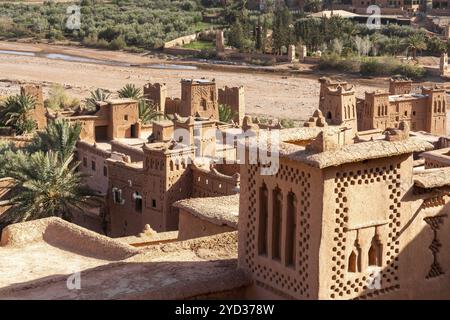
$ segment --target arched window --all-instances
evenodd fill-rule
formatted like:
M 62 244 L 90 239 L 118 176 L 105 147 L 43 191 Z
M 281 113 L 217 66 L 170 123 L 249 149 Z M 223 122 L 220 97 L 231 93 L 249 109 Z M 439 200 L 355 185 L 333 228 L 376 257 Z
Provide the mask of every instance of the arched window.
M 267 187 L 265 183 L 259 188 L 259 208 L 258 231 L 258 253 L 261 255 L 267 255 L 267 238 L 268 216 L 268 192 Z
M 280 260 L 281 256 L 281 239 L 282 217 L 282 195 L 281 191 L 278 187 L 273 190 L 272 207 L 272 234 L 271 232 L 272 238 L 272 259 Z
M 292 192 L 290 192 L 287 197 L 287 210 L 286 227 L 285 250 L 286 261 L 286 265 L 289 266 L 295 267 L 296 247 L 296 222 L 297 202 L 296 195 Z
M 137 190 L 134 194 L 133 192 L 133 197 L 135 204 L 135 211 L 140 212 L 142 212 L 142 197 Z
M 356 251 L 352 251 L 349 258 L 348 267 L 348 272 L 357 272 L 357 256 L 355 252 Z
M 359 245 L 358 240 L 355 240 L 354 247 L 351 253 L 350 254 L 348 261 L 348 272 L 361 272 L 361 249 Z
M 378 235 L 375 235 L 372 240 L 370 250 L 369 248 L 368 256 L 369 266 L 381 266 L 382 264 L 382 247 Z
M 170 171 L 173 171 L 174 169 L 174 164 L 172 160 L 170 162 Z
M 378 106 L 378 116 L 381 116 L 381 106 Z

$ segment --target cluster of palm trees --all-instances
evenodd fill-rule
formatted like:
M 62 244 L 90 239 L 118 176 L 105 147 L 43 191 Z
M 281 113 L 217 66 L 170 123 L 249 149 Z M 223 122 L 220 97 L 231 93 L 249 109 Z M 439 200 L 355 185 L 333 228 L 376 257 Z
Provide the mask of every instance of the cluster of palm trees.
M 0 108 L 0 125 L 12 127 L 16 133 L 20 135 L 32 132 L 36 127 L 36 123 L 30 116 L 30 111 L 35 108 L 36 102 L 34 97 L 26 94 L 22 93 L 14 96 L 9 96 L 6 100 L 1 103 Z
M 86 176 L 76 170 L 80 162 L 74 160 L 74 151 L 81 129 L 81 124 L 72 124 L 65 120 L 59 119 L 49 123 L 45 131 L 37 133 L 30 144 L 23 148 L 18 149 L 11 145 L 7 145 L 0 148 L 0 177 L 9 177 L 14 179 L 15 185 L 11 202 L 12 207 L 0 216 L 0 231 L 9 224 L 53 216 L 57 216 L 70 221 L 75 210 L 82 210 L 83 205 L 92 200 L 96 201 L 96 194 L 84 184 L 83 180 Z

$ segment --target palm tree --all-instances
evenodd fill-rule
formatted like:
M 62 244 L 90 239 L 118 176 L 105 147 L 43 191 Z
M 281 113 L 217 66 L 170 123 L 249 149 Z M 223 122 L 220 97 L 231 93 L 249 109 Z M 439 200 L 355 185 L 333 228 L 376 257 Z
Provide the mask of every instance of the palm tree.
M 83 184 L 83 179 L 85 175 L 76 171 L 78 164 L 73 167 L 73 156 L 69 156 L 65 161 L 61 162 L 60 157 L 57 153 L 51 151 L 47 153 L 41 152 L 34 153 L 30 155 L 20 151 L 16 153 L 11 152 L 8 154 L 9 160 L 6 164 L 6 170 L 9 176 L 15 179 L 18 192 L 11 200 L 12 206 L 7 212 L 0 216 L 0 230 L 9 224 L 54 216 L 63 218 L 70 221 L 75 210 L 82 210 L 82 206 L 91 199 L 95 198 L 95 194 Z
M 5 170 L 5 166 L 9 161 L 9 157 L 5 154 L 14 153 L 18 151 L 17 147 L 15 143 L 11 141 L 4 140 L 0 140 L 0 178 L 4 178 L 8 176 L 8 174 Z
M 80 123 L 70 123 L 66 120 L 62 119 L 59 119 L 49 122 L 44 132 L 38 132 L 27 149 L 30 152 L 44 151 L 45 152 L 53 151 L 57 153 L 60 158 L 60 161 L 63 162 L 71 156 L 74 151 L 81 132 L 82 127 Z
M 232 111 L 231 107 L 227 106 L 229 105 L 220 104 L 219 107 L 218 112 L 219 110 L 219 121 L 222 122 L 227 123 L 231 122 L 234 118 L 236 113 Z
M 405 49 L 408 45 L 405 40 L 400 38 L 401 37 L 397 37 L 393 36 L 395 37 L 391 37 L 387 40 L 386 49 L 396 57 L 399 53 L 405 50 Z
M 120 98 L 126 98 L 138 100 L 142 98 L 142 90 L 134 85 L 129 83 L 130 84 L 126 84 L 123 88 L 118 91 L 118 94 Z
M 408 50 L 411 50 L 412 52 L 413 59 L 416 60 L 417 58 L 417 51 L 420 50 L 426 50 L 427 46 L 426 41 L 424 35 L 417 33 L 412 35 L 407 39 L 408 46 Z
M 148 100 L 142 99 L 138 101 L 139 113 L 139 118 L 143 124 L 147 124 L 153 121 L 153 120 L 157 120 L 165 116 L 163 114 L 157 110 L 156 104 L 150 103 Z
M 36 102 L 33 96 L 25 94 L 20 94 L 15 96 L 11 96 L 6 99 L 2 105 L 1 115 L 2 122 L 6 125 L 10 125 L 15 129 L 16 133 L 20 134 L 27 133 L 33 131 L 36 127 L 36 122 L 32 119 L 30 119 L 29 114 L 30 111 L 35 108 Z
M 105 90 L 99 88 L 94 91 L 90 91 L 91 97 L 87 98 L 85 102 L 86 102 L 86 107 L 89 109 L 95 109 L 97 105 L 96 103 L 99 102 L 108 100 L 111 94 L 106 92 Z

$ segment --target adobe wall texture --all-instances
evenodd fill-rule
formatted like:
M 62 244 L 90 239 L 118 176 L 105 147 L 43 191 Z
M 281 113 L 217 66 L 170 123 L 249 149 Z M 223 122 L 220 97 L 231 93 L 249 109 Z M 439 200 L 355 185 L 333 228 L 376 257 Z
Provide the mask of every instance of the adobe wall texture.
M 374 296 L 397 290 L 400 285 L 400 278 L 398 272 L 399 262 L 395 258 L 407 243 L 405 235 L 399 235 L 410 217 L 411 209 L 405 198 L 411 192 L 412 170 L 412 157 L 407 155 L 368 161 L 364 163 L 356 163 L 328 169 L 324 173 L 324 186 L 322 235 L 319 260 L 320 278 L 319 299 L 350 299 L 358 297 L 364 297 L 368 289 L 371 272 L 370 267 L 384 267 L 382 284 L 379 290 L 369 291 Z
M 185 240 L 209 236 L 222 233 L 235 231 L 235 229 L 225 225 L 217 225 L 193 215 L 190 213 L 180 208 L 179 213 L 179 229 L 178 240 Z
M 177 98 L 168 98 L 170 97 L 166 98 L 165 107 L 165 114 L 171 114 L 180 113 L 180 111 L 181 99 Z
M 58 218 L 44 218 L 44 219 L 11 225 L 4 229 L 1 236 L 1 247 L 19 247 L 26 246 L 33 243 L 43 241 L 71 251 L 79 252 L 88 255 L 94 255 L 100 259 L 111 260 L 120 260 L 130 257 L 139 251 L 134 248 L 88 230 Z M 28 228 L 31 224 L 34 228 Z
M 130 157 L 131 162 L 139 162 L 144 160 L 144 154 L 142 150 L 143 143 L 140 143 L 135 145 L 131 145 L 118 141 L 114 141 L 114 140 L 110 142 L 111 146 L 111 152 L 114 152 L 124 154 Z
M 386 142 L 365 142 L 344 147 L 358 152 L 350 162 L 335 162 L 337 158 L 345 158 L 351 154 L 312 153 L 312 157 L 322 158 L 317 165 L 306 165 L 300 155 L 304 152 L 291 149 L 293 160 L 281 157 L 279 170 L 274 176 L 266 176 L 259 173 L 260 166 L 248 164 L 241 167 L 241 193 L 239 231 L 239 266 L 251 274 L 254 284 L 247 289 L 246 294 L 248 298 L 319 299 L 449 299 L 450 241 L 448 215 L 450 200 L 445 188 L 448 183 L 448 172 L 423 171 L 419 174 L 413 174 L 413 151 L 401 150 L 392 145 L 392 153 L 386 149 L 391 143 L 416 148 L 426 147 L 411 141 L 390 140 Z M 373 153 L 373 148 L 378 144 L 383 145 L 384 155 Z M 363 160 L 364 148 L 371 148 L 372 156 Z
M 233 88 L 227 87 L 218 90 L 218 101 L 219 105 L 225 105 L 229 106 L 234 114 L 233 121 L 237 124 L 242 125 L 245 114 L 245 93 L 243 87 L 231 87 Z
M 120 102 L 113 104 L 109 105 L 109 116 L 108 135 L 108 139 L 112 140 L 116 138 L 128 138 L 137 137 L 133 133 L 132 126 L 136 124 L 139 120 L 139 114 L 138 109 L 137 102 Z
M 182 93 L 179 114 L 184 117 L 199 115 L 201 117 L 218 119 L 218 113 L 217 92 L 216 83 L 214 82 L 205 81 L 199 82 L 195 80 L 182 80 L 181 85 L 181 91 Z
M 152 103 L 157 106 L 157 110 L 163 114 L 165 114 L 165 107 L 167 96 L 167 89 L 166 84 L 154 83 L 156 84 L 154 84 L 149 83 L 144 86 L 143 90 L 143 94 L 144 98 L 149 99 L 151 103 Z
M 365 101 L 358 102 L 358 119 L 358 130 L 362 131 L 374 129 L 379 129 L 384 130 L 388 128 L 398 128 L 400 121 L 406 121 L 410 127 L 412 131 L 425 131 L 435 135 L 441 135 L 445 136 L 447 134 L 446 121 L 446 111 L 447 101 L 444 89 L 426 89 L 425 87 L 420 95 L 403 94 L 394 96 L 382 92 L 366 93 Z M 396 91 L 408 90 L 406 89 L 396 89 Z
M 78 168 L 80 172 L 81 172 L 86 174 L 90 176 L 85 180 L 88 186 L 94 190 L 102 194 L 106 194 L 108 187 L 108 171 L 107 164 L 106 160 L 111 157 L 111 151 L 105 151 L 96 147 L 94 144 L 90 144 L 81 140 L 77 144 L 76 153 L 76 157 L 80 164 Z
M 144 175 L 142 173 L 142 168 L 129 166 L 122 162 L 108 161 L 109 180 L 107 196 L 107 209 L 108 235 L 112 237 L 120 237 L 132 234 L 139 234 L 143 229 L 143 215 L 142 211 L 144 204 L 142 203 L 140 207 L 137 207 L 136 194 L 144 195 L 143 186 Z M 120 196 L 113 194 L 120 191 Z
M 21 87 L 21 94 L 29 95 L 35 99 L 35 106 L 30 115 L 32 119 L 36 122 L 37 128 L 39 131 L 45 128 L 47 124 L 46 111 L 44 105 L 43 93 L 42 86 L 38 85 L 29 85 L 25 85 Z
M 218 172 L 215 169 L 214 171 L 198 168 L 194 166 L 191 166 L 192 174 L 192 197 L 207 197 L 222 196 L 236 194 L 240 184 L 240 178 L 238 175 L 234 176 L 227 176 Z
M 308 299 L 314 299 L 318 298 L 319 262 L 319 248 L 321 237 L 323 182 L 322 173 L 318 170 L 300 163 L 286 160 L 281 158 L 280 169 L 276 175 L 270 176 L 263 176 L 259 174 L 260 166 L 247 164 L 241 167 L 241 200 L 239 222 L 239 267 L 251 273 L 254 280 L 254 286 L 249 292 L 259 292 L 259 298 L 271 298 L 274 294 L 285 298 Z

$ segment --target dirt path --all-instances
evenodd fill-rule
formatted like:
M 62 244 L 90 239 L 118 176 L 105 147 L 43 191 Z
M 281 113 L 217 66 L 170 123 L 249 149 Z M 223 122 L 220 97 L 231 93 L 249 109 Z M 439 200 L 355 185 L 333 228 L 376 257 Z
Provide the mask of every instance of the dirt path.
M 219 88 L 225 86 L 245 86 L 246 108 L 248 114 L 276 118 L 287 118 L 302 121 L 306 120 L 318 106 L 319 84 L 316 79 L 320 76 L 308 75 L 284 76 L 275 74 L 256 72 L 220 71 L 203 69 L 191 70 L 153 69 L 138 67 L 128 67 L 112 66 L 56 60 L 51 60 L 46 58 L 0 54 L 0 96 L 18 92 L 20 82 L 33 82 L 43 84 L 46 93 L 52 83 L 60 83 L 65 85 L 70 95 L 81 99 L 87 96 L 90 90 L 101 88 L 116 91 L 127 83 L 132 83 L 141 86 L 149 82 L 159 82 L 166 83 L 169 96 L 180 97 L 180 78 L 199 78 L 204 77 L 216 80 Z M 69 54 L 92 58 L 128 62 L 132 64 L 153 63 L 174 63 L 158 58 L 120 52 L 115 52 L 73 47 L 56 46 L 41 44 L 30 44 L 6 42 L 0 42 L 0 50 L 9 50 L 39 52 L 49 52 Z M 349 80 L 356 85 L 357 96 L 362 96 L 365 91 L 388 87 L 387 80 Z

